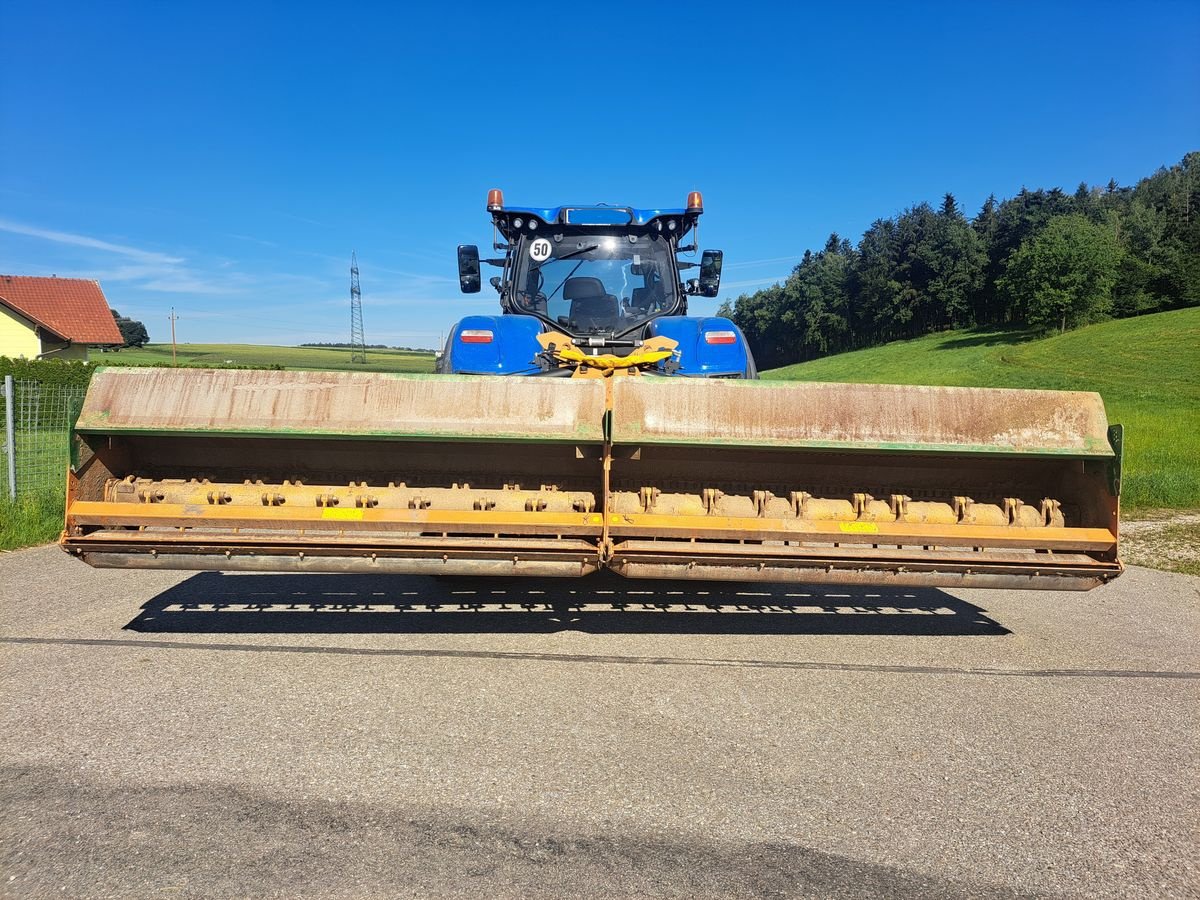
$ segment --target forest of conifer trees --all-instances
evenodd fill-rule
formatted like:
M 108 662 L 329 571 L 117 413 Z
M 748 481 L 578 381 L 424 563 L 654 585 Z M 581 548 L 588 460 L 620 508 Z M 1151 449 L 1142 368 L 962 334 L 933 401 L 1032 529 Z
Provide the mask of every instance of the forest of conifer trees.
M 819 252 L 807 251 L 786 281 L 722 304 L 718 314 L 731 317 L 743 330 L 761 368 L 770 368 L 941 330 L 972 327 L 1021 329 L 1036 333 L 1061 331 L 1104 319 L 1200 304 L 1200 152 L 1191 152 L 1178 164 L 1160 170 L 1129 188 L 1111 182 L 1103 188 L 1080 184 L 1072 195 L 1060 189 L 1025 191 L 1001 202 L 991 195 L 973 219 L 968 219 L 951 193 L 935 209 L 925 202 L 872 223 L 856 245 L 834 233 Z

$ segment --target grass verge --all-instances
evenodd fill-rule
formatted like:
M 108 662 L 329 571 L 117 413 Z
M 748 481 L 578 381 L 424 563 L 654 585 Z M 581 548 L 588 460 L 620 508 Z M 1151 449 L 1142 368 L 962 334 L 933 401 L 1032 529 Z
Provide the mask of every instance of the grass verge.
M 63 520 L 65 499 L 62 490 L 48 490 L 20 496 L 14 501 L 7 498 L 0 499 L 0 550 L 8 550 L 48 543 L 57 539 L 63 528 Z

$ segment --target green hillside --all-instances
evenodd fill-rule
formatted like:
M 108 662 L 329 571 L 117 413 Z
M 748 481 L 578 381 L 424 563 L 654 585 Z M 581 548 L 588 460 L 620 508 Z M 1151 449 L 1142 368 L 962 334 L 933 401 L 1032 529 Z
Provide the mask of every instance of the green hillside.
M 1028 341 L 1013 332 L 948 332 L 824 358 L 762 373 L 766 379 L 1086 390 L 1098 391 L 1103 396 L 1110 421 L 1126 426 L 1126 469 L 1122 500 L 1125 509 L 1200 508 L 1200 307 L 1102 323 L 1044 339 Z
M 350 349 L 293 347 L 235 344 L 180 344 L 177 348 L 178 364 L 199 365 L 282 366 L 289 369 L 428 373 L 433 371 L 433 353 L 390 350 L 367 350 L 367 365 L 352 363 Z M 171 365 L 171 346 L 167 344 L 148 344 L 141 348 L 126 348 L 117 353 L 94 357 L 97 363 L 152 365 Z

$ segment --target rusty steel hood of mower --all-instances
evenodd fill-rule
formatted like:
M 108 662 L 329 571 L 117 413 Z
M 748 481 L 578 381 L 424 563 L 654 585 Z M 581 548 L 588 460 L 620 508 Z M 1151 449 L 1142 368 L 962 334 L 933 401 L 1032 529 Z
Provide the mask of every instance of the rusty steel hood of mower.
M 624 444 L 653 443 L 753 447 L 791 447 L 859 451 L 895 451 L 907 453 L 1009 454 L 1087 458 L 1112 458 L 1107 419 L 1100 395 L 1084 392 L 836 383 L 637 378 L 614 383 L 612 440 Z
M 611 440 L 623 444 L 652 443 L 734 446 L 1112 458 L 1107 419 L 1099 394 L 1082 392 L 828 383 L 765 382 L 643 377 L 615 379 L 607 401 L 603 383 L 595 380 L 369 373 L 109 368 L 96 372 L 76 428 L 77 433 L 208 434 L 281 437 L 340 436 L 349 438 L 593 442 L 603 441 L 605 412 L 611 412 Z
M 178 434 L 259 437 L 334 437 L 380 439 L 601 442 L 606 399 L 602 387 L 576 380 L 378 373 L 142 368 L 102 368 L 94 376 L 75 430 L 82 434 Z

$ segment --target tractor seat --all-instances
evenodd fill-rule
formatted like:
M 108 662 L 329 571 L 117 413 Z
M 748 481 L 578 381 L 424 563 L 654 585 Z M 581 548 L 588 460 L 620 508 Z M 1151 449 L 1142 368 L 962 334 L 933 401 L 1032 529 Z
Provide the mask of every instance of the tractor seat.
M 603 283 L 600 279 L 592 277 L 575 277 L 567 280 L 563 289 L 563 298 L 571 301 L 569 319 L 576 328 L 583 330 L 597 328 L 614 327 L 619 316 L 619 306 L 616 297 L 606 293 Z
M 664 298 L 661 286 L 634 288 L 631 294 L 630 307 L 636 310 L 642 315 L 660 307 Z

